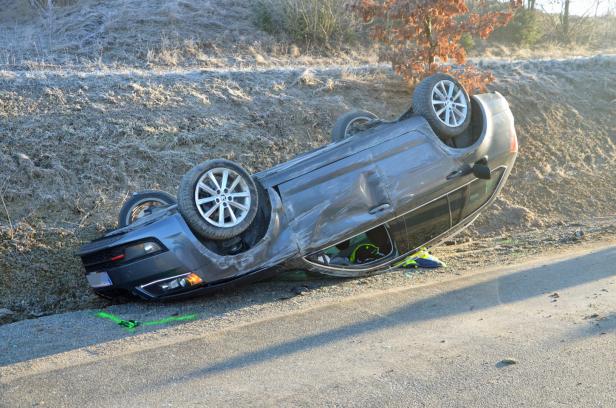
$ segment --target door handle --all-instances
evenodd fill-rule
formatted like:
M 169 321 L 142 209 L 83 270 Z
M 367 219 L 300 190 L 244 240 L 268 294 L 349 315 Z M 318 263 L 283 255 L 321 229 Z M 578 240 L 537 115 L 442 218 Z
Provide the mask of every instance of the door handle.
M 381 212 L 391 207 L 392 206 L 388 203 L 383 203 L 385 204 L 382 204 L 369 210 L 369 214 L 375 214 L 379 212 Z
M 467 175 L 471 173 L 473 168 L 469 165 L 467 164 L 458 170 L 451 172 L 446 178 L 447 180 L 451 180 L 455 178 Z

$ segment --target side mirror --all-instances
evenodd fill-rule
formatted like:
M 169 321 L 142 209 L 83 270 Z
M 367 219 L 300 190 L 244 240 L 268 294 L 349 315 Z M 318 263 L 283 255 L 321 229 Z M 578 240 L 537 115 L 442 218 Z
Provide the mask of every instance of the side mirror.
M 491 179 L 491 171 L 489 167 L 486 165 L 477 163 L 473 165 L 472 170 L 473 175 L 479 179 L 482 179 L 487 180 Z

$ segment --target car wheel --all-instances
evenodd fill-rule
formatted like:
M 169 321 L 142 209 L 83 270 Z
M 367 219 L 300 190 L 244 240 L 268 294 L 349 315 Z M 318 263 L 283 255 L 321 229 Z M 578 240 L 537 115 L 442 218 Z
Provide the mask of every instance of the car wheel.
M 182 178 L 178 193 L 178 207 L 181 214 L 191 228 L 204 238 L 216 240 L 225 240 L 238 236 L 248 228 L 254 219 L 258 209 L 258 199 L 257 188 L 250 174 L 239 165 L 231 161 L 219 159 L 204 162 L 194 167 Z
M 367 111 L 351 111 L 340 116 L 336 121 L 332 129 L 332 141 L 337 142 L 347 138 L 360 131 L 362 126 L 379 118 L 374 114 Z
M 139 219 L 150 214 L 158 208 L 162 208 L 176 204 L 176 199 L 170 194 L 166 192 L 157 190 L 146 190 L 133 193 L 130 198 L 123 203 L 119 214 L 118 225 L 120 228 L 125 227 L 133 223 Z
M 428 121 L 432 128 L 439 137 L 447 139 L 453 138 L 463 133 L 469 127 L 471 116 L 471 107 L 469 95 L 459 82 L 449 75 L 443 74 L 435 74 L 425 79 L 418 84 L 413 93 L 412 107 L 414 113 L 422 116 Z

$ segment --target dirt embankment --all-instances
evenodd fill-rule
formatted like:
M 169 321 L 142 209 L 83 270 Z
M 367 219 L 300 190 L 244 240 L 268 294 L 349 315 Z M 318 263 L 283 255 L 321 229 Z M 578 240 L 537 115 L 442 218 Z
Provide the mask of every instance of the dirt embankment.
M 508 99 L 516 120 L 516 128 L 520 143 L 520 156 L 504 194 L 493 209 L 477 223 L 485 229 L 543 227 L 564 222 L 569 223 L 596 217 L 616 214 L 614 195 L 616 184 L 615 168 L 616 154 L 616 88 L 611 85 L 616 78 L 616 58 L 612 56 L 557 61 L 521 62 L 500 65 L 494 68 L 497 80 L 491 88 L 500 92 Z
M 386 68 L 338 69 L 277 69 L 260 71 L 212 72 L 203 71 L 67 73 L 43 71 L 0 71 L 0 306 L 23 312 L 63 310 L 91 305 L 96 301 L 86 287 L 79 262 L 72 256 L 79 243 L 114 225 L 119 206 L 129 192 L 146 188 L 161 188 L 175 193 L 179 179 L 192 165 L 208 158 L 222 157 L 239 161 L 254 172 L 328 142 L 330 128 L 337 115 L 351 108 L 367 108 L 382 116 L 393 117 L 409 105 L 410 92 Z M 510 181 L 495 206 L 479 218 L 475 228 L 488 235 L 518 229 L 541 228 L 614 214 L 616 118 L 616 87 L 616 57 L 597 57 L 586 59 L 499 64 L 491 67 L 498 78 L 492 87 L 507 97 L 514 113 L 520 142 L 520 155 Z

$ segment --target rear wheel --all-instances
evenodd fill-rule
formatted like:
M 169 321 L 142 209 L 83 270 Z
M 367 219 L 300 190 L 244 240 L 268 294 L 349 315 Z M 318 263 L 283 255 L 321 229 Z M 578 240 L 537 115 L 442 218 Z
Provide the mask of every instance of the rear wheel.
M 345 139 L 360 131 L 365 129 L 365 125 L 379 118 L 376 115 L 368 111 L 351 111 L 340 116 L 336 121 L 332 129 L 332 141 L 335 142 Z
M 133 193 L 129 199 L 124 202 L 120 211 L 118 222 L 118 226 L 121 228 L 127 226 L 159 209 L 176 204 L 175 197 L 166 192 L 157 190 L 146 190 Z
M 421 81 L 414 91 L 412 105 L 413 112 L 422 116 L 427 120 L 439 138 L 444 139 L 449 139 L 454 138 L 460 135 L 468 128 L 471 118 L 471 107 L 469 95 L 459 82 L 449 75 L 443 74 L 435 74 Z
M 248 228 L 254 219 L 258 209 L 258 196 L 256 186 L 249 173 L 236 163 L 226 160 L 219 159 L 204 162 L 192 168 L 182 179 L 178 192 L 178 207 L 181 214 L 188 224 L 201 236 L 208 239 L 225 240 L 238 236 Z

